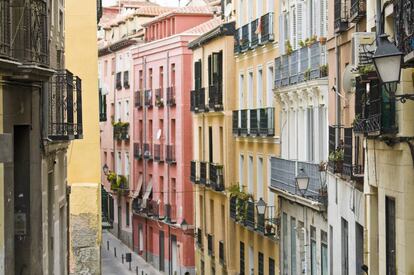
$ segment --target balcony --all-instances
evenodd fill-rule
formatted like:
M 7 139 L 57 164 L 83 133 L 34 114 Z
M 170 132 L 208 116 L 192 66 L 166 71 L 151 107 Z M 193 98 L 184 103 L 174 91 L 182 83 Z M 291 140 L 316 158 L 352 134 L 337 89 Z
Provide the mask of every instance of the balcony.
M 152 160 L 153 155 L 152 148 L 152 144 L 150 143 L 144 143 L 143 149 L 144 155 L 144 159 L 150 160 L 151 158 Z
M 157 162 L 160 162 L 164 160 L 163 149 L 163 145 L 159 144 L 154 144 L 154 149 L 153 160 Z
M 124 71 L 123 86 L 125 89 L 129 89 L 130 88 L 129 77 L 129 71 Z
M 111 185 L 111 190 L 118 193 L 119 194 L 125 194 L 129 193 L 129 175 L 124 175 L 118 174 L 118 175 L 112 172 L 112 173 L 107 176 L 107 178 Z
M 275 135 L 274 123 L 274 110 L 273 106 L 268 108 L 261 108 L 257 109 L 243 110 L 233 111 L 233 135 L 247 137 L 247 136 L 254 137 L 258 136 L 263 137 L 271 137 Z
M 319 170 L 319 165 L 315 164 L 290 160 L 274 157 L 271 158 L 271 188 L 278 191 L 282 194 L 284 194 L 289 198 L 290 196 L 295 197 L 300 197 L 317 203 L 325 208 L 327 204 L 327 195 L 325 183 L 321 181 L 321 173 Z M 304 173 L 309 177 L 309 185 L 307 190 L 302 195 L 300 190 L 297 187 L 295 178 L 298 174 L 299 169 L 303 169 Z
M 155 218 L 159 218 L 160 216 L 160 206 L 158 202 L 153 200 L 151 200 L 147 202 L 146 209 L 147 216 Z
M 191 111 L 195 113 L 201 113 L 206 111 L 205 96 L 205 89 L 203 88 L 199 88 L 201 89 L 191 91 Z
M 208 234 L 207 237 L 207 247 L 208 255 L 212 256 L 213 258 L 214 256 L 214 238 L 212 234 Z
M 200 171 L 199 162 L 195 161 L 191 161 L 190 166 L 190 181 L 194 183 L 194 184 L 198 184 L 200 179 Z
M 395 35 L 397 47 L 405 54 L 404 61 L 406 67 L 414 67 L 414 33 L 413 29 L 414 23 L 414 4 L 413 0 L 397 0 L 393 2 L 394 6 Z
M 370 92 L 366 92 L 366 86 L 360 76 L 356 78 L 355 118 L 353 124 L 355 134 L 356 133 L 364 133 L 370 136 L 377 136 L 383 134 L 396 134 L 398 130 L 396 119 L 396 104 L 394 100 L 388 96 L 388 93 L 384 89 L 377 79 L 370 80 Z
M 341 33 L 347 30 L 348 26 L 348 22 L 346 12 L 347 11 L 346 6 L 346 0 L 334 0 L 334 27 L 335 33 Z
M 223 98 L 222 83 L 219 82 L 209 87 L 209 108 L 210 110 L 214 110 L 215 112 L 224 110 L 223 109 Z
M 125 140 L 129 140 L 130 136 L 129 135 L 129 123 L 127 122 L 118 122 L 113 124 L 113 133 L 114 139 L 120 141 Z
M 328 77 L 327 57 L 326 46 L 317 42 L 308 47 L 306 46 L 299 49 L 295 50 L 289 55 L 284 55 L 275 59 L 275 79 L 274 88 L 279 89 L 286 86 L 293 85 L 307 81 Z
M 10 4 L 8 0 L 6 1 L 2 0 L 1 2 L 0 0 L 0 56 L 5 57 L 7 57 L 6 58 L 11 56 L 10 39 L 10 33 L 11 35 L 10 28 Z
M 167 88 L 167 105 L 171 107 L 176 105 L 176 98 L 175 87 L 173 86 Z
M 176 223 L 177 221 L 177 209 L 176 205 L 170 204 L 165 204 L 164 207 L 164 212 L 166 220 L 169 223 Z
M 166 145 L 165 148 L 166 153 L 166 157 L 165 159 L 167 163 L 171 164 L 176 163 L 176 162 L 175 145 Z
M 210 163 L 209 166 L 209 182 L 208 180 L 209 187 L 216 191 L 220 191 L 218 192 L 224 191 L 224 166 L 219 164 Z
M 329 148 L 328 170 L 332 173 L 342 173 L 343 169 L 343 148 L 338 148 L 336 145 L 336 128 L 333 126 L 329 126 L 329 131 L 328 129 L 329 137 L 329 143 L 328 141 L 329 147 Z
M 121 90 L 122 88 L 122 72 L 118 72 L 116 73 L 116 77 L 115 86 L 116 90 Z
M 256 203 L 250 199 L 247 200 L 243 199 L 237 198 L 237 196 L 230 196 L 230 218 L 234 221 L 245 227 L 251 231 L 255 231 L 261 234 L 266 236 L 275 237 L 279 228 L 279 221 L 280 221 L 274 206 L 266 206 L 266 210 L 264 216 L 257 213 Z
M 155 106 L 158 107 L 163 107 L 164 105 L 164 100 L 163 89 L 161 88 L 159 88 L 155 90 Z
M 354 23 L 358 23 L 360 20 L 366 16 L 366 0 L 351 0 L 350 15 L 350 22 Z
M 142 159 L 143 156 L 141 144 L 139 143 L 134 143 L 133 149 L 134 154 L 134 158 L 138 160 Z
M 201 228 L 197 228 L 197 232 L 196 236 L 197 236 L 196 242 L 197 246 L 201 249 L 203 248 L 203 237 L 202 230 Z
M 203 161 L 201 161 L 200 163 L 199 161 L 200 171 L 200 183 L 203 184 L 207 184 L 208 182 L 207 173 L 207 169 L 208 163 Z
M 258 45 L 262 45 L 274 41 L 274 32 L 273 28 L 274 22 L 274 13 L 270 12 L 237 29 L 234 36 L 235 40 L 235 44 L 234 51 L 236 54 L 247 51 L 247 50 L 256 48 Z
M 153 107 L 153 103 L 152 90 L 146 90 L 144 95 L 144 99 L 145 105 L 146 107 L 151 108 Z
M 141 91 L 135 91 L 134 94 L 134 106 L 139 109 L 143 107 L 143 92 Z
M 55 74 L 49 84 L 50 86 L 48 100 L 48 138 L 54 141 L 60 141 L 76 139 L 81 139 L 83 135 L 82 114 L 82 95 L 81 80 L 73 75 L 70 71 L 66 70 L 67 71 L 61 71 Z

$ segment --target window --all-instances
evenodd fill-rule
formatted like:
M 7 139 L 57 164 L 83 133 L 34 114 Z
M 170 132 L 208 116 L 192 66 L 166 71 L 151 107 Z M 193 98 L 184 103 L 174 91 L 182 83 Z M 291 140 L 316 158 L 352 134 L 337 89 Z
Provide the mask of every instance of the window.
M 164 85 L 164 75 L 163 66 L 160 66 L 159 69 L 159 87 L 161 90 L 162 92 Z
M 348 275 L 349 273 L 348 244 L 348 222 L 343 218 L 341 218 L 341 236 L 342 234 L 341 243 L 341 248 L 342 253 L 341 257 L 342 261 L 342 275 Z
M 259 67 L 257 73 L 257 108 L 263 107 L 264 106 L 263 91 L 263 71 L 261 67 Z
M 129 163 L 130 165 L 129 158 L 129 153 L 125 153 L 125 160 L 124 158 L 125 164 L 125 175 L 127 178 L 127 180 L 129 180 L 128 178 L 130 174 L 130 167 Z
M 363 274 L 362 270 L 361 268 L 364 262 L 364 254 L 363 247 L 364 243 L 363 236 L 364 232 L 362 231 L 364 230 L 363 226 L 356 222 L 355 225 L 355 246 L 356 252 L 355 250 L 356 264 L 356 274 L 360 275 Z
M 273 275 L 277 274 L 275 272 L 275 260 L 271 258 L 269 258 L 269 275 Z
M 104 80 L 107 76 L 108 72 L 108 60 L 105 60 L 104 63 Z
M 197 90 L 201 89 L 202 87 L 202 64 L 201 60 L 199 60 L 194 63 L 194 89 Z
M 290 230 L 291 234 L 290 238 L 291 244 L 291 274 L 297 274 L 296 257 L 296 219 L 293 217 L 291 217 Z
M 117 103 L 115 112 L 116 122 L 120 122 L 121 120 L 121 113 L 120 113 L 122 108 L 122 104 L 121 101 L 118 101 L 118 105 Z
M 218 52 L 220 53 L 212 53 L 214 54 L 208 56 L 208 76 L 209 86 L 220 86 L 222 81 L 222 51 Z
M 127 89 L 130 87 L 129 80 L 129 71 L 124 71 L 124 75 L 123 84 L 124 88 Z
M 390 197 L 385 197 L 385 208 L 386 206 L 385 212 L 386 218 L 385 216 L 386 224 L 386 274 L 392 275 L 396 275 L 396 230 L 395 221 L 396 217 L 395 212 L 395 199 Z
M 249 156 L 248 169 L 248 192 L 251 194 L 255 193 L 254 192 L 254 188 L 253 181 L 254 183 L 253 174 L 254 173 L 253 166 L 253 156 Z
M 174 63 L 172 64 L 171 65 L 171 86 L 174 87 L 175 87 L 176 81 L 176 67 Z
M 245 273 L 245 267 L 244 250 L 244 243 L 242 242 L 240 242 L 240 253 L 239 251 L 240 255 L 240 275 L 244 275 Z
M 321 230 L 321 275 L 328 275 L 328 247 L 327 232 Z M 358 274 L 360 273 L 355 273 Z M 362 256 L 363 258 L 363 255 Z
M 111 74 L 113 75 L 115 73 L 116 65 L 116 60 L 114 56 L 111 61 Z
M 264 198 L 263 189 L 264 182 L 263 181 L 263 159 L 262 157 L 258 157 L 257 170 L 257 199 L 262 198 Z
M 121 169 L 122 168 L 121 165 L 121 158 L 122 160 L 121 152 L 118 152 L 116 166 L 116 172 L 119 176 L 120 175 L 122 174 Z
M 283 248 L 283 256 L 282 254 L 283 260 L 282 267 L 283 269 L 283 273 L 281 274 L 288 275 L 289 273 L 288 267 L 289 269 L 288 262 L 288 217 L 286 213 L 283 213 L 282 222 L 282 228 L 283 240 L 282 238 L 283 245 L 282 250 Z
M 126 202 L 126 226 L 129 227 L 130 223 L 130 211 L 129 204 L 130 203 Z
M 259 252 L 258 255 L 258 275 L 264 275 L 264 258 L 263 253 Z
M 317 275 L 317 256 L 316 235 L 316 231 L 315 227 L 311 226 L 310 227 L 310 234 L 311 252 L 311 275 Z
M 125 102 L 125 106 L 124 110 L 125 114 L 125 121 L 127 121 L 128 123 L 129 119 L 129 100 L 126 100 Z
M 255 1 L 257 2 L 256 11 L 256 18 L 260 18 L 263 13 L 263 0 L 257 0 L 259 1 Z
M 254 100 L 253 95 L 253 72 L 251 71 L 249 72 L 248 73 L 248 108 L 251 109 L 253 108 L 253 104 Z
M 148 86 L 149 90 L 152 90 L 153 86 L 153 69 L 151 68 L 149 69 L 148 82 Z
M 266 84 L 266 106 L 269 107 L 273 107 L 273 94 L 274 74 L 274 70 L 272 65 L 271 65 L 267 67 Z
M 239 98 L 239 109 L 242 109 L 244 106 L 244 93 L 243 89 L 244 85 L 244 76 L 245 75 L 241 74 L 239 76 L 239 84 L 238 88 Z
M 308 139 L 308 144 L 307 146 L 308 150 L 307 155 L 307 159 L 309 162 L 313 162 L 315 158 L 314 157 L 314 112 L 313 108 L 308 108 L 307 110 L 308 116 L 307 114 L 308 124 L 307 122 L 308 128 L 307 126 L 308 131 L 307 135 Z
M 139 78 L 138 89 L 141 90 L 143 89 L 143 71 L 141 70 L 139 70 Z
M 240 155 L 239 160 L 239 181 L 240 189 L 241 191 L 244 183 L 243 173 L 244 175 L 244 156 L 242 155 Z
M 239 7 L 238 11 L 240 11 L 236 14 L 238 14 L 238 24 L 240 28 L 243 25 L 244 21 L 244 2 L 245 1 L 241 0 L 239 2 Z
M 299 251 L 299 259 L 300 257 L 299 264 L 302 267 L 306 266 L 305 265 L 305 236 L 304 223 L 301 221 L 297 221 L 297 230 L 295 231 L 299 232 L 298 235 L 299 247 L 298 245 Z

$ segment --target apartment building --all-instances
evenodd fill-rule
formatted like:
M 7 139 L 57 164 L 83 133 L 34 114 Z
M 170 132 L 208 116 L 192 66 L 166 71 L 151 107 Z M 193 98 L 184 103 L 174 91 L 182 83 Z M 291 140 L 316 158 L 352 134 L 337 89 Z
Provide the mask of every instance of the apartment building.
M 230 201 L 230 217 L 232 221 L 230 229 L 233 234 L 234 244 L 232 248 L 235 252 L 232 268 L 240 274 L 275 274 L 280 272 L 279 261 L 279 209 L 276 195 L 269 189 L 271 181 L 271 158 L 280 154 L 280 137 L 276 130 L 279 124 L 279 119 L 273 94 L 274 78 L 276 71 L 274 60 L 279 54 L 280 48 L 279 33 L 277 16 L 279 12 L 278 2 L 272 1 L 241 1 L 234 3 L 236 26 L 234 48 L 235 67 L 234 72 L 234 108 L 232 114 L 232 124 L 233 140 L 235 144 L 235 154 L 232 166 L 235 171 L 235 179 L 230 183 L 232 186 L 229 191 Z
M 68 222 L 69 216 L 67 178 L 68 157 L 67 152 L 70 141 L 83 138 L 82 111 L 82 80 L 65 68 L 64 5 L 59 1 L 0 1 L 0 100 L 1 104 L 0 123 L 2 130 L 0 145 L 3 164 L 1 171 L 1 225 L 0 274 L 68 274 Z
M 276 116 L 280 118 L 277 133 L 280 137 L 280 154 L 271 159 L 271 188 L 278 196 L 280 228 L 280 273 L 285 274 L 328 274 L 327 190 L 325 163 L 328 156 L 327 142 L 328 138 L 327 116 L 328 100 L 328 71 L 326 47 L 327 25 L 327 0 L 311 1 L 298 1 L 280 2 L 278 7 L 279 29 L 279 51 L 280 55 L 275 58 L 275 73 L 274 90 L 279 109 Z
M 190 96 L 192 68 L 191 64 L 192 53 L 188 48 L 189 42 L 216 25 L 213 15 L 213 7 L 182 7 L 160 15 L 145 24 L 145 43 L 134 48 L 132 52 L 134 89 L 134 108 L 133 115 L 134 121 L 133 136 L 134 148 L 133 173 L 136 180 L 131 186 L 134 196 L 132 205 L 133 211 L 133 249 L 160 271 L 172 274 L 195 274 L 194 252 L 194 237 L 188 228 L 193 223 L 193 190 L 190 180 L 190 162 L 192 154 L 192 133 L 188 127 L 191 125 L 190 104 Z
M 366 1 L 354 1 L 345 5 L 339 1 L 328 2 L 329 17 L 333 19 L 328 21 L 328 40 L 327 44 L 329 71 L 328 81 L 329 93 L 328 99 L 329 103 L 328 107 L 329 136 L 328 140 L 329 152 L 327 183 L 329 196 L 328 203 L 328 221 L 329 267 L 331 274 L 363 274 L 362 266 L 364 262 L 364 236 L 365 218 L 369 213 L 365 213 L 365 198 L 363 193 L 365 165 L 364 137 L 355 123 L 362 111 L 361 100 L 361 94 L 366 85 L 357 74 L 359 68 L 372 64 L 372 60 L 368 59 L 365 53 L 369 50 L 373 50 L 375 34 L 366 32 Z
M 400 80 L 396 85 L 384 84 L 378 75 L 367 70 L 361 72 L 361 77 L 365 83 L 364 87 L 360 87 L 362 112 L 355 124 L 360 126 L 359 130 L 365 135 L 366 169 L 366 175 L 364 183 L 364 192 L 366 204 L 366 234 L 365 247 L 366 254 L 365 261 L 371 274 L 411 274 L 414 270 L 414 265 L 412 258 L 414 237 L 411 228 L 414 218 L 414 214 L 410 211 L 413 204 L 414 191 L 412 187 L 413 177 L 413 145 L 412 138 L 414 133 L 413 122 L 413 77 L 414 59 L 413 34 L 412 30 L 414 5 L 414 1 L 398 1 L 382 3 L 377 1 L 367 1 L 366 28 L 368 32 L 376 31 L 377 36 L 384 33 L 389 35 L 388 39 L 394 42 L 402 55 L 402 66 Z M 377 14 L 377 10 L 381 10 L 381 14 Z M 374 20 L 379 17 L 383 20 Z
M 223 18 L 215 18 L 215 27 L 189 43 L 189 47 L 193 52 L 192 66 L 194 69 L 192 74 L 191 107 L 192 112 L 193 158 L 191 162 L 191 181 L 194 185 L 194 221 L 192 227 L 196 241 L 196 248 L 195 253 L 197 274 L 227 274 L 234 271 L 234 235 L 230 226 L 229 209 L 229 199 L 225 191 L 232 185 L 235 174 L 232 166 L 234 162 L 234 143 L 232 135 L 232 110 L 236 107 L 233 92 L 234 84 L 234 64 L 233 51 L 235 23 Z
M 132 174 L 133 156 L 133 145 L 131 141 L 133 133 L 133 106 L 134 102 L 132 84 L 132 48 L 139 43 L 144 43 L 144 29 L 142 25 L 153 19 L 154 17 L 172 9 L 156 6 L 146 5 L 131 11 L 124 11 L 101 26 L 103 30 L 101 34 L 98 65 L 99 71 L 100 126 L 101 134 L 102 181 L 104 189 L 107 193 L 104 197 L 105 221 L 109 222 L 111 232 L 131 248 L 133 247 L 132 238 L 132 201 L 134 197 L 133 182 L 140 180 Z

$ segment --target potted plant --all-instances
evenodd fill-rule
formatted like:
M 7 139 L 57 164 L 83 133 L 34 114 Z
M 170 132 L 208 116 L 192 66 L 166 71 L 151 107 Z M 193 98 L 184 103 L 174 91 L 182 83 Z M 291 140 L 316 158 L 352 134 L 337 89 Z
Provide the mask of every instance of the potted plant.
M 304 80 L 306 81 L 310 80 L 310 72 L 311 72 L 310 68 L 309 68 L 305 70 L 304 75 Z
M 293 49 L 289 40 L 286 40 L 285 44 L 286 50 L 286 54 L 288 55 L 292 54 L 293 50 Z
M 274 234 L 274 225 L 270 223 L 267 223 L 265 227 L 266 231 L 266 234 L 269 235 Z
M 303 40 L 299 40 L 298 45 L 302 48 L 304 48 L 306 45 L 304 41 Z
M 370 82 L 370 80 L 377 79 L 377 74 L 374 65 L 370 64 L 366 65 L 358 67 L 358 72 L 360 76 L 361 82 Z
M 323 36 L 320 36 L 319 38 L 319 42 L 323 45 L 325 45 L 327 41 L 327 38 Z
M 339 148 L 329 154 L 328 160 L 333 163 L 334 167 L 334 173 L 338 173 L 342 172 L 343 161 L 344 157 L 344 150 L 341 148 Z
M 324 64 L 326 65 L 321 65 L 320 67 L 320 71 L 321 77 L 325 77 L 328 76 L 328 64 Z
M 327 163 L 325 161 L 321 161 L 319 164 L 319 170 L 320 172 L 325 171 L 326 171 L 326 169 Z
M 243 222 L 246 220 L 247 210 L 247 202 L 249 199 L 253 199 L 252 195 L 241 190 L 238 184 L 236 184 L 231 186 L 226 190 L 230 193 L 230 197 L 235 198 L 236 198 L 237 201 L 236 206 L 236 220 L 239 221 Z

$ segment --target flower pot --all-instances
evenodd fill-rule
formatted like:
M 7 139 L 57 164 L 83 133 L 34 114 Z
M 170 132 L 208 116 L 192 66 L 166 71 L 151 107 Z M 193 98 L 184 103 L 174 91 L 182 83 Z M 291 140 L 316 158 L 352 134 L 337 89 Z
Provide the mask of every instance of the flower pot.
M 319 37 L 319 42 L 323 45 L 325 45 L 327 41 L 327 38 L 325 37 Z
M 343 161 L 341 160 L 339 161 L 335 161 L 334 164 L 334 172 L 337 173 L 341 173 L 343 168 Z

